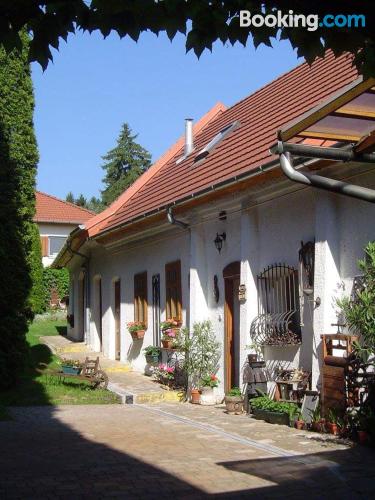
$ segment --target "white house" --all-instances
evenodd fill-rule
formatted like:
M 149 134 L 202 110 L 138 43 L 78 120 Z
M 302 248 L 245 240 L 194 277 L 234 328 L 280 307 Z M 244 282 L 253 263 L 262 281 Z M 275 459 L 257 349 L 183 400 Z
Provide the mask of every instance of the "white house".
M 110 358 L 130 362 L 136 370 L 143 370 L 145 363 L 142 347 L 159 343 L 159 320 L 172 316 L 188 326 L 199 320 L 210 319 L 223 348 L 219 377 L 224 389 L 241 384 L 241 372 L 246 360 L 249 343 L 261 345 L 268 366 L 301 367 L 312 372 L 312 388 L 320 385 L 321 333 L 336 333 L 337 313 L 336 299 L 344 293 L 350 293 L 364 245 L 375 237 L 375 206 L 364 199 L 371 198 L 375 177 L 369 158 L 355 155 L 351 146 L 375 128 L 375 83 L 359 79 L 350 57 L 344 56 L 336 59 L 330 53 L 310 66 L 304 63 L 228 109 L 219 103 L 191 128 L 191 122 L 187 122 L 187 133 L 107 210 L 73 232 L 55 261 L 55 266 L 67 266 L 71 274 L 70 313 L 74 315 L 74 326 L 69 328 L 69 336 L 83 340 Z M 125 326 L 128 321 L 147 319 L 145 339 L 133 341 Z M 332 158 L 342 150 L 346 156 L 344 163 Z M 288 179 L 280 167 L 280 159 L 290 178 L 297 172 L 297 179 Z M 292 152 L 293 146 L 310 147 L 307 151 Z M 350 184 L 366 186 L 367 191 Z M 371 140 L 365 152 L 371 152 Z M 292 167 L 292 153 L 297 170 Z
M 44 267 L 50 266 L 61 249 L 64 245 L 70 233 L 79 225 L 85 223 L 94 216 L 93 212 L 60 199 L 48 194 L 36 190 L 36 213 L 33 221 L 37 223 L 40 234 L 42 249 L 42 258 Z

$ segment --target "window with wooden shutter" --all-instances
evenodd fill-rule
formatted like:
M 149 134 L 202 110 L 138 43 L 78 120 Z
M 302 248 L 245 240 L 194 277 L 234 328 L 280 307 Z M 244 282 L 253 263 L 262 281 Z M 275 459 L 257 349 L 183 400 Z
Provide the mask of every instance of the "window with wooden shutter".
M 180 260 L 166 264 L 165 268 L 166 284 L 166 319 L 172 318 L 177 321 L 182 321 L 182 303 L 181 280 L 181 263 Z
M 134 321 L 139 322 L 144 322 L 147 328 L 147 274 L 148 272 L 139 273 L 134 276 Z
M 41 241 L 41 245 L 42 257 L 45 257 L 49 255 L 49 240 L 48 236 L 42 236 L 40 237 Z

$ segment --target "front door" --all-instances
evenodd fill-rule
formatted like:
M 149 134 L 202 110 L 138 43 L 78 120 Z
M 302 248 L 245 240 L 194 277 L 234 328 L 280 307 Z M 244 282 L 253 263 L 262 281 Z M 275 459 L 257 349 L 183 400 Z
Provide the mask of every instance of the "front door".
M 223 274 L 225 286 L 225 301 L 224 312 L 225 334 L 225 390 L 229 391 L 232 387 L 240 385 L 240 353 L 239 330 L 239 316 L 240 312 L 238 296 L 238 292 L 240 281 L 240 262 L 235 262 L 230 264 L 224 269 Z
M 115 359 L 120 361 L 121 349 L 120 327 L 121 321 L 120 315 L 121 297 L 121 289 L 120 280 L 116 280 L 114 284 L 115 292 L 114 310 L 115 328 Z

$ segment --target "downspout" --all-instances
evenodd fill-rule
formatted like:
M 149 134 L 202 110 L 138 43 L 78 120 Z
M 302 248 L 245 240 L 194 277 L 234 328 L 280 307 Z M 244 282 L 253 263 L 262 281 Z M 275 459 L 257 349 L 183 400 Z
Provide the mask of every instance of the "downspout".
M 189 224 L 186 223 L 175 219 L 172 209 L 172 207 L 168 207 L 167 210 L 167 218 L 169 223 L 173 225 L 176 225 L 182 228 L 182 229 L 186 229 L 189 228 Z
M 85 308 L 84 329 L 84 341 L 87 345 L 89 338 L 88 340 L 89 335 L 90 325 L 90 302 L 91 304 L 90 295 L 90 278 L 89 280 L 90 272 L 90 258 L 84 254 L 72 249 L 69 237 L 66 243 L 68 251 L 73 255 L 77 255 L 85 260 L 85 264 L 84 264 L 86 272 L 85 275 L 85 286 L 86 294 L 85 292 L 86 300 Z
M 276 150 L 279 154 L 281 168 L 283 172 L 288 178 L 294 182 L 336 193 L 372 203 L 375 203 L 375 190 L 340 181 L 315 174 L 297 171 L 293 166 L 292 156 L 288 150 L 290 145 L 297 152 L 295 145 L 278 142 Z M 341 160 L 348 161 L 352 160 L 365 161 L 368 163 L 375 163 L 375 158 L 370 155 L 365 155 L 363 159 L 359 154 L 357 158 L 351 151 L 343 151 L 337 150 L 335 159 L 330 153 L 330 158 L 337 160 Z M 313 146 L 307 150 L 312 152 L 305 156 L 316 157 L 313 152 Z

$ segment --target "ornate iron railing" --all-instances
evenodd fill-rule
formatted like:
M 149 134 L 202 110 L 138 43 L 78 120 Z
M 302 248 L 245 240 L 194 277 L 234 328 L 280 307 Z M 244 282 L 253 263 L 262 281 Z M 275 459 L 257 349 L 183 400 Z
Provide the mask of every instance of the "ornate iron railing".
M 258 302 L 258 315 L 252 323 L 250 332 L 253 342 L 262 345 L 293 345 L 301 343 L 300 307 L 299 303 L 298 282 L 298 271 L 292 267 L 282 264 L 278 264 L 266 267 L 261 274 L 257 276 Z

